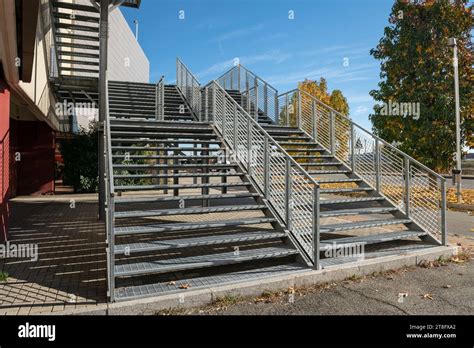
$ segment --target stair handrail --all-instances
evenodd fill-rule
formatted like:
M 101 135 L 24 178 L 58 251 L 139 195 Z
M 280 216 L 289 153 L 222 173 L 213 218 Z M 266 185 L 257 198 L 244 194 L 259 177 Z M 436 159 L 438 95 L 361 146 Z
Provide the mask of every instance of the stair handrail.
M 254 104 L 256 117 L 258 117 L 258 110 L 263 111 L 266 116 L 270 118 L 273 122 L 278 123 L 278 90 L 259 76 L 248 69 L 239 63 L 227 71 L 215 80 L 225 89 L 230 90 L 237 90 L 243 94 L 247 94 L 250 98 L 250 90 L 255 89 L 252 102 L 247 104 L 249 105 Z M 250 112 L 249 108 L 247 111 Z
M 162 75 L 160 79 L 157 83 L 155 87 L 155 115 L 156 119 L 160 121 L 164 119 L 164 75 Z
M 199 81 L 191 71 L 182 61 L 178 56 L 176 59 L 176 83 L 177 87 L 181 93 L 185 98 L 189 104 L 189 106 L 196 117 L 199 121 L 201 118 L 201 86 Z
M 250 178 L 286 228 L 291 238 L 305 260 L 316 269 L 320 269 L 319 255 L 320 237 L 319 233 L 320 227 L 319 201 L 320 189 L 319 183 L 304 170 L 302 166 L 293 159 L 260 125 L 247 111 L 238 104 L 216 80 L 207 84 L 204 88 L 206 110 L 213 115 L 213 126 L 233 152 L 232 156 L 247 172 Z M 231 113 L 226 108 L 231 108 Z
M 115 247 L 114 230 L 115 220 L 114 216 L 115 210 L 115 192 L 113 168 L 112 153 L 111 131 L 109 107 L 108 75 L 106 71 L 105 83 L 106 83 L 105 91 L 106 90 L 106 114 L 104 124 L 99 126 L 104 127 L 104 152 L 103 156 L 105 157 L 105 185 L 106 193 L 105 197 L 106 215 L 106 227 L 107 259 L 108 289 L 110 301 L 114 301 L 115 275 L 114 277 L 115 255 Z
M 287 126 L 294 126 L 305 132 L 313 141 L 318 143 L 339 160 L 356 175 L 363 179 L 380 194 L 386 198 L 405 215 L 429 233 L 433 240 L 445 246 L 447 242 L 446 209 L 446 179 L 425 165 L 394 146 L 356 123 L 347 116 L 334 109 L 306 91 L 297 88 L 278 95 L 280 110 L 280 124 Z M 401 181 L 402 192 L 399 190 Z

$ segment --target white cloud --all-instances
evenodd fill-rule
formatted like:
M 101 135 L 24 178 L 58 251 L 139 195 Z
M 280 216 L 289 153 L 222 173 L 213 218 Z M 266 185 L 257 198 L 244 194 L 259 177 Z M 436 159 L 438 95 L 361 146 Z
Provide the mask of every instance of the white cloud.
M 220 35 L 211 40 L 213 42 L 219 42 L 232 39 L 239 37 L 245 36 L 257 31 L 261 30 L 263 28 L 263 24 L 259 24 L 250 27 L 234 30 Z

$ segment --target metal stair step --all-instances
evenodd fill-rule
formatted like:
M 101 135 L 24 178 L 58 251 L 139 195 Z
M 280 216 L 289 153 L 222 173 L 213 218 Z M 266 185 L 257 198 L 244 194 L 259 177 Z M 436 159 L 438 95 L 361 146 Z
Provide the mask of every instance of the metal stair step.
M 95 66 L 99 66 L 99 62 L 97 61 L 82 61 L 74 59 L 65 59 L 59 58 L 58 61 L 59 63 L 64 64 L 71 64 L 80 65 Z
M 99 31 L 99 27 L 97 26 L 88 26 L 80 25 L 65 23 L 55 23 L 55 27 L 58 29 L 69 29 L 74 30 L 91 32 L 98 33 Z
M 57 10 L 53 10 L 53 16 L 58 19 L 62 19 L 78 21 L 98 24 L 99 22 L 99 17 L 97 16 L 92 16 L 78 15 L 74 13 L 74 15 L 71 11 L 70 13 L 60 12 Z
M 320 214 L 321 217 L 331 217 L 348 216 L 352 215 L 373 214 L 378 214 L 389 213 L 398 211 L 398 209 L 394 207 L 366 207 L 368 208 L 345 209 L 326 211 L 321 211 Z
M 99 42 L 99 38 L 98 36 L 82 35 L 71 33 L 57 32 L 55 35 L 60 38 L 65 38 L 69 39 L 76 40 L 90 41 Z
M 111 131 L 112 140 L 116 136 L 136 136 L 154 138 L 169 138 L 176 137 L 176 139 L 189 138 L 195 138 L 199 139 L 204 138 L 217 138 L 217 135 L 214 133 L 191 133 L 193 132 L 187 133 L 180 133 L 180 129 L 176 129 L 176 132 L 144 132 L 122 131 Z
M 373 188 L 369 187 L 359 187 L 355 188 L 342 188 L 324 189 L 325 188 L 319 190 L 322 194 L 337 193 L 345 193 L 362 192 L 366 192 L 373 191 Z
M 238 283 L 265 279 L 265 278 L 306 272 L 308 268 L 297 263 L 287 263 L 278 265 L 231 272 L 227 273 L 200 277 L 185 278 L 178 280 L 174 283 L 167 281 L 159 282 L 151 284 L 139 285 L 118 288 L 114 290 L 116 301 L 123 301 L 147 297 L 158 296 L 165 294 L 188 291 L 178 288 L 183 284 L 188 284 L 191 289 L 209 288 L 215 286 L 238 284 Z
M 285 148 L 286 151 L 290 153 L 293 152 L 322 152 L 326 151 L 322 148 Z M 325 156 L 330 156 L 331 158 L 335 156 L 329 155 L 322 155 Z M 298 145 L 301 144 L 305 144 L 303 143 L 298 143 Z M 281 144 L 283 143 L 279 142 L 280 145 L 283 145 Z M 294 144 L 296 143 L 291 143 Z
M 320 147 L 318 143 L 310 142 L 306 142 L 300 141 L 296 142 L 292 141 L 279 141 L 277 142 L 281 145 L 295 145 L 302 146 L 300 145 L 309 146 L 318 146 L 318 147 L 322 152 L 324 149 Z M 308 140 L 306 139 L 294 139 L 297 140 Z M 290 151 L 292 151 L 291 148 Z M 307 150 L 306 150 L 304 151 L 309 151 Z
M 298 254 L 297 250 L 284 246 L 276 247 L 246 250 L 241 250 L 237 257 L 234 252 L 193 256 L 173 259 L 168 259 L 151 262 L 143 262 L 131 264 L 115 265 L 115 276 L 120 277 L 144 274 L 174 272 L 220 266 L 239 263 L 256 260 L 260 260 L 272 258 L 286 257 Z
M 219 145 L 222 143 L 218 140 L 204 140 L 182 139 L 146 139 L 126 138 L 111 138 L 112 143 L 154 143 L 152 144 L 161 143 L 167 143 L 176 144 L 174 143 L 183 144 L 215 144 Z
M 255 232 L 247 232 L 241 233 L 212 235 L 210 236 L 185 238 L 162 240 L 130 244 L 125 244 L 115 245 L 115 255 L 121 255 L 126 253 L 131 255 L 137 253 L 157 251 L 186 248 L 228 244 L 233 243 L 239 243 L 265 240 L 269 240 L 286 237 L 285 232 L 267 232 L 257 231 Z
M 328 225 L 324 225 L 320 227 L 320 233 L 329 233 L 334 232 L 351 230 L 365 228 L 381 227 L 385 226 L 401 224 L 408 224 L 413 222 L 409 219 L 387 219 L 385 220 L 373 220 L 358 222 L 353 222 L 337 224 Z
M 238 183 L 217 183 L 195 184 L 175 184 L 153 185 L 124 185 L 114 187 L 118 191 L 122 191 L 126 190 L 133 191 L 152 190 L 171 189 L 179 189 L 202 188 L 214 188 L 243 187 L 247 187 L 252 185 L 247 182 L 240 182 Z
M 124 196 L 115 199 L 115 204 L 143 203 L 162 202 L 178 201 L 182 200 L 186 201 L 201 200 L 228 199 L 254 198 L 261 197 L 261 194 L 257 193 L 247 192 L 234 192 L 236 193 L 217 194 L 197 195 L 163 196 L 158 197 L 154 196 L 150 197 L 128 197 Z
M 192 169 L 197 168 L 197 169 L 201 168 L 220 169 L 235 169 L 237 165 L 233 164 L 176 164 L 157 164 L 153 165 L 145 164 L 113 164 L 114 171 L 115 169 L 130 170 L 136 170 L 157 169 Z
M 313 174 L 350 174 L 351 172 L 351 170 L 308 170 L 307 173 L 312 175 Z
M 191 208 L 168 209 L 150 210 L 126 211 L 119 212 L 115 212 L 115 218 L 119 219 L 122 218 L 150 217 L 177 215 L 202 214 L 209 213 L 228 212 L 239 211 L 258 210 L 262 210 L 267 209 L 265 205 L 252 204 L 254 205 L 239 205 L 217 206 L 213 207 Z
M 290 156 L 293 157 L 295 159 L 323 159 L 334 158 L 334 156 L 332 155 L 316 155 L 318 156 L 312 155 L 294 155 Z M 293 152 L 293 149 L 292 151 L 289 152 Z
M 162 156 L 158 155 L 126 155 L 120 154 L 118 155 L 116 154 L 111 156 L 114 159 L 148 159 L 175 159 L 179 160 L 181 159 L 193 161 L 193 160 L 208 159 L 215 159 L 219 157 L 220 156 L 214 155 L 203 156 L 201 155 L 193 155 L 189 156 L 181 155 L 166 155 Z
M 358 197 L 356 198 L 349 198 L 333 200 L 322 200 L 320 201 L 320 205 L 339 204 L 346 204 L 364 202 L 368 202 L 383 201 L 386 199 L 383 197 Z
M 115 129 L 127 129 L 141 131 L 139 130 L 151 131 L 149 130 L 164 131 L 170 131 L 170 133 L 181 132 L 204 132 L 211 133 L 214 131 L 208 126 L 187 124 L 179 125 L 161 125 L 157 124 L 129 125 L 120 124 L 112 123 L 111 128 L 112 133 Z
M 247 174 L 243 172 L 230 172 L 223 173 L 219 172 L 203 173 L 181 173 L 175 174 L 171 172 L 166 174 L 134 174 L 118 175 L 114 175 L 114 179 L 118 180 L 123 179 L 129 179 L 148 178 L 152 179 L 165 178 L 172 178 L 193 177 L 201 178 L 204 177 L 237 177 L 246 176 Z
M 115 236 L 124 235 L 130 235 L 165 232 L 188 231 L 203 229 L 217 228 L 235 226 L 239 226 L 261 224 L 272 223 L 278 221 L 273 218 L 247 218 L 249 219 L 227 220 L 196 223 L 184 223 L 162 224 L 139 226 L 135 226 L 115 227 L 114 232 Z
M 53 1 L 53 7 L 57 8 L 61 8 L 75 10 L 82 11 L 86 12 L 99 13 L 98 9 L 97 8 L 93 6 L 83 5 L 59 1 Z
M 186 152 L 213 152 L 222 150 L 222 147 L 217 147 L 213 148 L 209 147 L 149 147 L 143 146 L 139 147 L 127 146 L 112 146 L 113 151 L 121 150 L 126 151 L 162 151 L 160 152 L 167 151 L 174 151 L 174 150 Z
M 75 51 L 70 51 L 58 50 L 58 54 L 61 56 L 71 56 L 87 58 L 94 58 L 98 59 L 99 58 L 99 54 L 88 53 Z
M 298 164 L 303 167 L 308 167 L 325 166 L 342 166 L 343 164 L 339 162 L 319 162 L 321 163 L 315 162 L 311 162 L 301 163 L 299 162 Z
M 402 231 L 383 233 L 364 236 L 349 237 L 332 239 L 330 240 L 322 240 L 320 243 L 320 251 L 334 250 L 338 248 L 346 247 L 350 247 L 359 244 L 369 245 L 382 243 L 392 241 L 411 238 L 416 237 L 422 237 L 428 235 L 428 233 L 423 231 L 411 231 Z
M 350 178 L 332 179 L 323 179 L 320 178 L 316 179 L 316 181 L 321 184 L 341 183 L 349 183 L 362 182 L 362 179 L 356 178 Z

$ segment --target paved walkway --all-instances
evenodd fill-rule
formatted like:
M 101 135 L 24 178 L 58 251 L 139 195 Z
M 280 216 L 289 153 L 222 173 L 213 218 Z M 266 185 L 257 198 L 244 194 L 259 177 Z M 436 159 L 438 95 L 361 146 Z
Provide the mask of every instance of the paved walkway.
M 28 197 L 14 199 L 11 204 L 10 243 L 21 244 L 29 244 L 33 243 L 38 245 L 38 258 L 37 262 L 24 258 L 9 258 L 5 261 L 0 258 L 0 270 L 9 274 L 8 282 L 0 282 L 0 314 L 31 314 L 48 313 L 77 308 L 93 307 L 106 301 L 106 282 L 105 233 L 103 225 L 97 221 L 97 205 L 94 195 L 68 195 L 66 196 Z

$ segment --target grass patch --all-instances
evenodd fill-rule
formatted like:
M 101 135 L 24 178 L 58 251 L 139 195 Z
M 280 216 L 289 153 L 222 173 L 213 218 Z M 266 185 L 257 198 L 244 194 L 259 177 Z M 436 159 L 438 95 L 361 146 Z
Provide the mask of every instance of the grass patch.
M 0 272 L 0 282 L 6 282 L 9 276 L 10 275 L 6 272 Z

